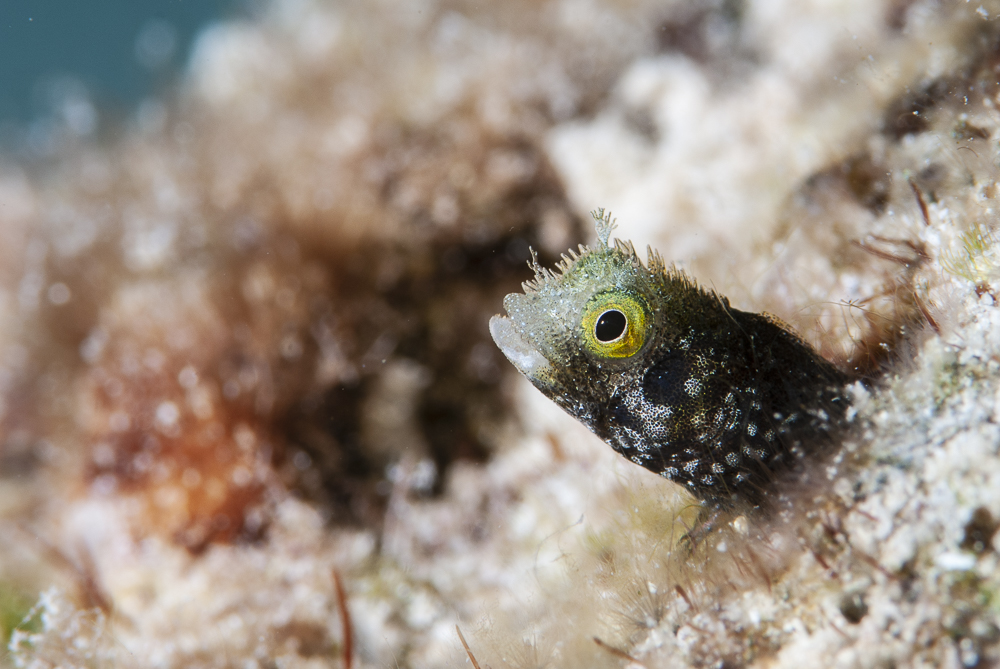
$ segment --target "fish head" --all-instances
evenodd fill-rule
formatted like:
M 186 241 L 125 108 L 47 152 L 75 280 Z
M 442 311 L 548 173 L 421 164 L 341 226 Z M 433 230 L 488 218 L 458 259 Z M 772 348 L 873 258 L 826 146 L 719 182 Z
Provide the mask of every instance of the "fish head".
M 641 373 L 645 359 L 660 333 L 656 274 L 663 262 L 652 255 L 648 269 L 638 258 L 630 244 L 615 242 L 612 246 L 605 243 L 592 248 L 580 247 L 580 252 L 564 256 L 556 271 L 547 270 L 534 263 L 535 279 L 524 284 L 524 292 L 507 295 L 503 302 L 507 316 L 494 316 L 490 322 L 490 332 L 507 359 L 542 392 L 578 418 L 585 419 L 586 407 L 599 403 L 619 384 Z
M 524 284 L 524 292 L 505 296 L 506 315 L 491 318 L 490 332 L 503 353 L 533 385 L 629 460 L 684 485 L 701 498 L 723 505 L 738 496 L 754 505 L 763 503 L 762 492 L 780 469 L 793 466 L 798 455 L 827 443 L 830 428 L 841 420 L 847 405 L 842 389 L 848 378 L 770 316 L 734 310 L 723 296 L 701 288 L 678 269 L 668 268 L 653 251 L 644 265 L 628 242 L 609 244 L 610 218 L 596 215 L 600 244 L 565 256 L 555 271 L 542 268 L 534 258 L 535 279 Z

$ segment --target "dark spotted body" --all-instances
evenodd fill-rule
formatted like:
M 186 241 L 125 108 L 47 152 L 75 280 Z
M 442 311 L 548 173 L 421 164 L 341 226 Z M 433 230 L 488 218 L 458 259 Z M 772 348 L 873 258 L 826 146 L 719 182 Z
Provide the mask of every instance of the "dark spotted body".
M 536 280 L 526 285 L 524 295 L 510 295 L 504 303 L 510 318 L 495 317 L 490 325 L 495 339 L 509 359 L 542 391 L 629 460 L 681 484 L 701 498 L 722 505 L 742 500 L 759 506 L 775 474 L 793 467 L 803 455 L 826 447 L 847 406 L 843 390 L 848 378 L 793 334 L 769 317 L 732 309 L 725 298 L 699 288 L 682 273 L 668 269 L 652 251 L 646 267 L 628 244 L 607 245 L 607 231 L 598 226 L 605 244 L 566 259 L 559 274 L 536 267 Z
M 737 494 L 756 504 L 773 475 L 806 452 L 825 444 L 845 405 L 839 390 L 845 378 L 793 336 L 763 316 L 729 309 L 730 323 L 722 323 L 710 331 L 692 332 L 650 357 L 650 365 L 603 404 L 596 403 L 587 425 L 624 457 L 687 487 L 703 498 L 728 498 Z

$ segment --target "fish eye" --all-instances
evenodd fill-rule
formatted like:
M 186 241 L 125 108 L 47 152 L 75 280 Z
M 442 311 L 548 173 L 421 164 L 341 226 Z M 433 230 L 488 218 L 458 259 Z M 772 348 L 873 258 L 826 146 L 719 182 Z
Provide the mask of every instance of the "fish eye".
M 625 332 L 628 324 L 627 317 L 620 311 L 616 309 L 610 309 L 600 315 L 595 326 L 594 333 L 597 340 L 603 343 L 607 343 L 612 342 L 620 338 Z
M 641 350 L 646 342 L 651 318 L 650 311 L 643 300 L 632 292 L 614 290 L 593 296 L 584 307 L 580 334 L 581 342 L 586 350 L 595 357 L 607 359 L 618 359 L 631 357 Z

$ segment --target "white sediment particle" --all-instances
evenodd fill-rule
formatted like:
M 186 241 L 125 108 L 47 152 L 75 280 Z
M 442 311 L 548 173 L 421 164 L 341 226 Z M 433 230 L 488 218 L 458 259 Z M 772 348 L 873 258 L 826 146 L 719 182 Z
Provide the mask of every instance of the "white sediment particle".
M 169 401 L 165 401 L 158 405 L 156 411 L 156 419 L 158 424 L 165 428 L 170 428 L 176 425 L 180 415 L 177 405 L 173 402 Z
M 247 24 L 234 22 L 215 26 L 203 32 L 193 46 L 190 61 L 190 70 L 194 78 L 195 88 L 204 100 L 215 106 L 232 105 L 234 109 L 240 109 L 235 103 L 239 99 L 263 90 L 265 86 L 287 78 L 290 74 L 286 54 L 269 43 L 263 32 Z M 267 103 L 263 96 L 258 96 L 258 106 Z
M 945 552 L 936 556 L 934 561 L 936 566 L 946 571 L 967 571 L 973 569 L 976 564 L 976 559 L 974 555 L 967 553 Z
M 172 221 L 154 221 L 136 220 L 132 222 L 131 229 L 123 241 L 125 260 L 129 267 L 136 270 L 151 270 L 161 267 L 172 257 L 174 244 L 177 233 L 176 223 Z

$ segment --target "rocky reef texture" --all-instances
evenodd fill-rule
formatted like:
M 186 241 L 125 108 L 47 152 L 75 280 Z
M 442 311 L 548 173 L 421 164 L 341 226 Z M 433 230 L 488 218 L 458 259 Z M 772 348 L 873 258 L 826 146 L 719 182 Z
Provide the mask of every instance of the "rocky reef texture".
M 54 130 L 55 157 L 3 159 L 0 172 L 0 618 L 9 647 L 1 662 L 16 667 L 573 667 L 987 667 L 1000 662 L 1000 541 L 1000 320 L 995 226 L 1000 129 L 1000 4 L 944 1 L 766 2 L 762 0 L 337 3 L 278 0 L 203 34 L 179 91 L 141 107 L 132 123 L 98 145 Z M 803 484 L 776 489 L 783 514 L 720 516 L 711 530 L 691 532 L 700 511 L 678 487 L 620 459 L 516 376 L 489 341 L 485 321 L 530 272 L 522 265 L 532 245 L 547 263 L 587 236 L 586 211 L 599 205 L 615 211 L 622 237 L 653 245 L 742 308 L 771 311 L 864 381 L 853 386 L 852 429 Z

